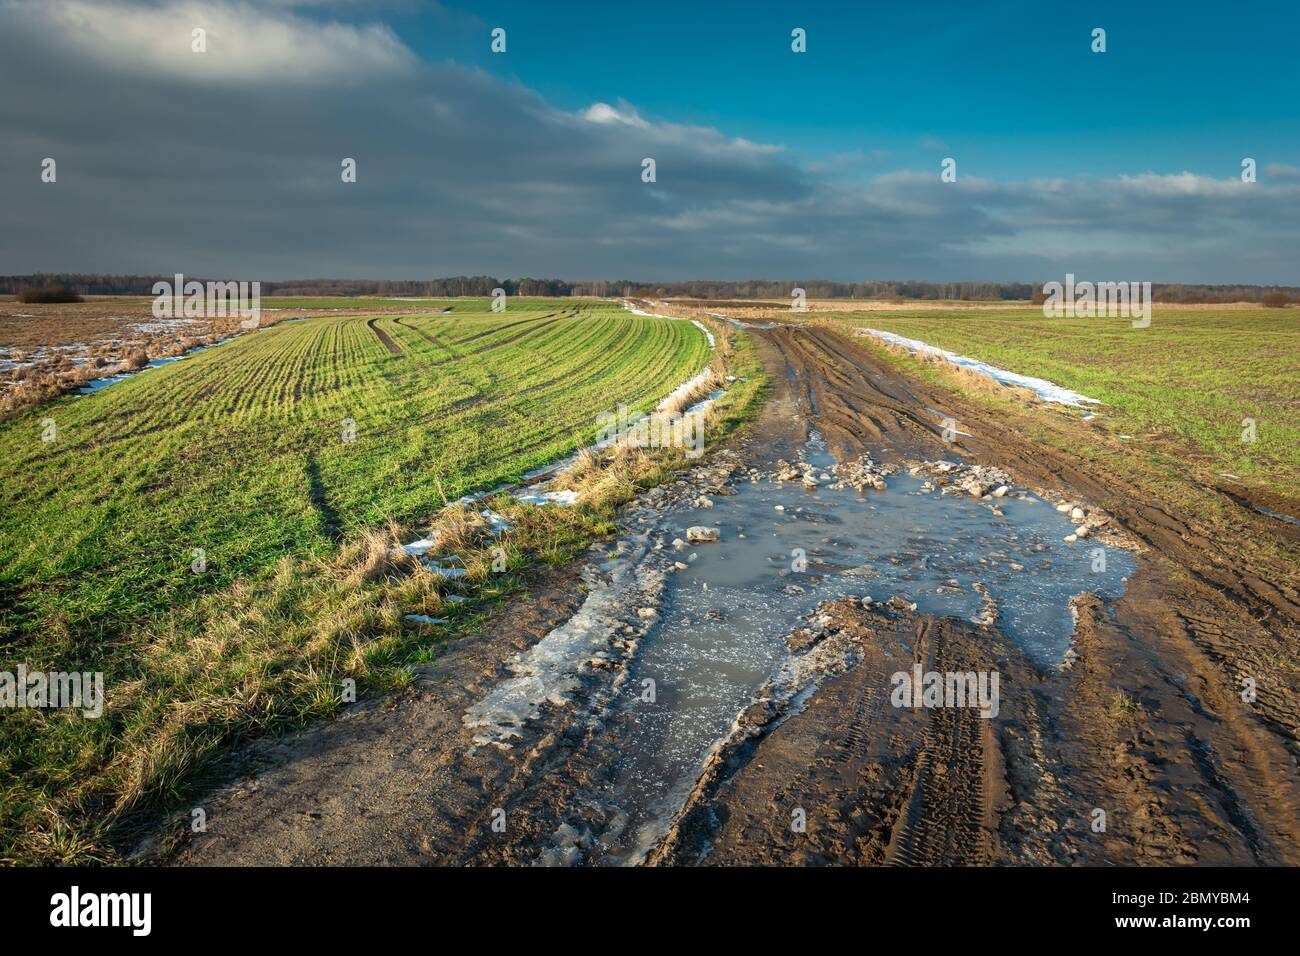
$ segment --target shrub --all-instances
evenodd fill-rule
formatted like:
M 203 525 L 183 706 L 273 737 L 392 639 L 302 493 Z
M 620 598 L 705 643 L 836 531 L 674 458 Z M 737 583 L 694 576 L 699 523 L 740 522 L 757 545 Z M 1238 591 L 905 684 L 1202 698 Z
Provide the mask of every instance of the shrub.
M 1285 293 L 1278 291 L 1265 293 L 1261 300 L 1264 307 L 1277 308 L 1282 308 L 1290 304 L 1290 299 Z
M 54 285 L 56 286 L 32 287 L 25 287 L 18 292 L 16 298 L 18 302 L 27 304 L 36 303 L 64 303 L 83 302 L 82 297 L 64 286 Z

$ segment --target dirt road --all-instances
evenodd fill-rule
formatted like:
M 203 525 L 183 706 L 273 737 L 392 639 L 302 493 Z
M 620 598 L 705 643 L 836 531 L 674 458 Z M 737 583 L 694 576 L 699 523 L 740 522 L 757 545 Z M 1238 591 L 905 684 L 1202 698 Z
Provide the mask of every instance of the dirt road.
M 645 860 L 654 864 L 1300 864 L 1297 673 L 1287 666 L 1300 635 L 1295 570 L 1240 566 L 1232 536 L 1274 532 L 1245 507 L 1230 527 L 1198 528 L 1079 458 L 1048 452 L 956 397 L 935 394 L 830 330 L 778 328 L 753 332 L 775 388 L 758 428 L 693 471 L 684 484 L 653 493 L 629 512 L 619 546 L 647 551 L 620 614 L 609 621 L 609 650 L 582 668 L 567 704 L 541 707 L 504 746 L 485 745 L 462 717 L 511 674 L 510 660 L 570 618 L 615 573 L 594 559 L 586 570 L 559 573 L 530 600 L 500 615 L 485 634 L 461 642 L 402 697 L 363 705 L 348 717 L 240 755 L 231 786 L 204 801 L 209 831 L 193 835 L 179 819 L 145 851 L 177 864 L 570 864 L 612 862 L 602 851 L 628 826 L 615 786 L 639 713 L 625 701 L 640 642 L 654 625 L 636 609 L 661 599 L 657 553 L 639 529 L 700 494 L 727 495 L 750 471 L 790 457 L 815 427 L 842 461 L 870 452 L 879 461 L 956 456 L 1002 468 L 1030 488 L 1062 491 L 1101 506 L 1145 549 L 1122 597 L 1107 604 L 1090 595 L 1077 600 L 1073 667 L 1062 670 L 1037 666 L 998 627 L 844 598 L 820 609 L 817 625 L 789 635 L 795 676 L 773 676 L 711 757 Z M 917 664 L 923 669 L 998 672 L 1003 704 L 993 718 L 971 709 L 891 707 L 890 675 Z M 945 415 L 970 432 L 955 449 L 940 436 Z M 1254 680 L 1254 702 L 1241 699 L 1245 678 Z

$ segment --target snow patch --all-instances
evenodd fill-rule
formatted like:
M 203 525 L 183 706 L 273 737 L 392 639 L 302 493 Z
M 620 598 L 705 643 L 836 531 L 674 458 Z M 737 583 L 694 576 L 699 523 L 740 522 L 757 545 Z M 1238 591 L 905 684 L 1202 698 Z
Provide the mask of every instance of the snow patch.
M 1031 390 L 1042 400 L 1072 407 L 1081 407 L 1086 404 L 1101 404 L 1100 400 L 1094 399 L 1046 380 L 1005 370 L 981 361 L 947 351 L 918 340 L 907 338 L 893 333 L 867 328 L 861 332 L 907 349 L 913 353 L 939 356 L 958 367 L 972 371 L 1005 385 L 1022 387 Z
M 436 531 L 432 536 L 415 541 L 395 549 L 395 552 L 401 554 L 421 557 L 437 546 L 438 536 Z
M 405 614 L 404 619 L 412 622 L 429 626 L 443 625 L 447 619 L 441 618 L 436 618 L 422 614 Z
M 578 492 L 567 489 L 551 491 L 520 495 L 517 499 L 520 503 L 541 506 L 549 505 L 570 506 L 576 504 L 580 497 Z

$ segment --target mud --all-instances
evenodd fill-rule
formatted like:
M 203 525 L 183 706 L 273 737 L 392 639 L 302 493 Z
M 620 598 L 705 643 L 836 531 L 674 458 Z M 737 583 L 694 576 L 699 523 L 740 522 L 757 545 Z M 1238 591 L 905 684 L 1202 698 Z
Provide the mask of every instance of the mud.
M 459 642 L 402 697 L 356 707 L 347 717 L 238 755 L 229 786 L 205 799 L 209 832 L 192 835 L 179 817 L 141 853 L 178 864 L 350 863 L 563 865 L 641 862 L 665 865 L 1295 864 L 1300 863 L 1296 645 L 1300 615 L 1294 570 L 1244 565 L 1233 537 L 1264 534 L 1279 521 L 1242 506 L 1233 527 L 1200 528 L 1081 459 L 1045 450 L 961 400 L 905 380 L 869 352 L 824 328 L 752 330 L 775 387 L 759 427 L 667 486 L 642 497 L 623 518 L 619 539 L 578 568 L 550 577 L 531 600 L 505 609 L 483 634 Z M 648 549 L 650 568 L 668 573 L 673 559 L 645 536 L 658 517 L 681 513 L 702 495 L 729 496 L 737 482 L 796 458 L 814 427 L 842 463 L 868 455 L 885 464 L 946 458 L 997 466 L 1036 492 L 1097 507 L 1140 554 L 1122 597 L 1076 597 L 1073 644 L 1060 668 L 1035 661 L 990 618 L 980 622 L 917 612 L 907 602 L 838 597 L 805 615 L 776 667 L 701 764 L 672 818 L 650 843 L 638 838 L 618 796 L 639 714 L 628 702 L 646 636 L 655 625 L 638 605 L 657 600 L 653 576 L 610 621 L 605 641 L 563 684 L 563 695 L 535 703 L 498 738 L 464 717 L 519 675 L 518 662 L 584 606 L 584 591 L 609 585 L 608 550 Z M 921 671 L 997 673 L 1001 703 L 993 716 L 972 707 L 896 706 L 894 674 Z M 943 441 L 943 418 L 965 422 L 957 445 Z M 1253 679 L 1257 698 L 1243 702 L 1242 679 Z
M 1090 595 L 1078 601 L 1074 665 L 1061 673 L 1038 672 L 1001 637 L 976 641 L 962 622 L 904 615 L 888 621 L 850 605 L 836 609 L 837 628 L 860 636 L 854 645 L 862 663 L 824 681 L 797 714 L 765 701 L 751 707 L 698 786 L 688 810 L 651 860 L 660 863 L 1137 864 L 1295 864 L 1297 859 L 1296 671 L 1276 662 L 1297 639 L 1293 576 L 1240 566 L 1224 528 L 1209 535 L 1081 462 L 1046 452 L 955 399 L 930 395 L 826 330 L 777 330 L 760 334 L 774 366 L 778 355 L 829 440 L 854 453 L 867 441 L 896 450 L 933 450 L 941 427 L 926 407 L 980 425 L 958 451 L 1005 467 L 1023 482 L 1101 502 L 1122 529 L 1145 545 L 1140 568 L 1123 596 L 1108 606 Z M 955 709 L 901 710 L 880 703 L 901 644 L 930 660 L 969 660 L 978 653 L 1003 672 L 1001 714 L 991 721 Z M 1249 705 L 1241 699 L 1241 678 L 1254 676 L 1259 696 Z M 790 829 L 796 804 L 807 811 L 806 835 Z M 1242 514 L 1244 533 L 1262 533 L 1254 517 Z

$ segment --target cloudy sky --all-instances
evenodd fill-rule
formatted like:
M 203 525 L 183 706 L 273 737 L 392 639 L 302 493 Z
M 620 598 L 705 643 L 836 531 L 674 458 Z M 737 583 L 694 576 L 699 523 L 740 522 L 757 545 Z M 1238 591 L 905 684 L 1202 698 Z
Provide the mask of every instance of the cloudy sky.
M 1226 9 L 1221 2 L 1072 3 L 1029 0 L 923 4 L 728 2 L 460 2 L 456 0 L 0 0 L 0 274 L 48 271 L 163 273 L 266 279 L 313 277 L 419 278 L 463 273 L 630 279 L 789 278 L 1043 281 L 1070 272 L 1093 279 L 1300 284 L 1300 106 L 1293 58 L 1300 14 L 1290 0 Z M 1106 53 L 1091 52 L 1093 27 L 1106 29 Z M 1242 159 L 1255 159 L 1258 182 L 1242 183 Z M 357 182 L 340 179 L 343 158 L 357 160 Z M 806 30 L 807 53 L 791 51 L 793 28 Z M 56 183 L 41 182 L 44 158 L 56 160 Z M 941 182 L 941 163 L 956 159 L 956 182 Z M 506 52 L 491 52 L 491 32 L 505 29 Z M 656 183 L 641 181 L 644 158 L 655 159 Z M 206 53 L 192 51 L 194 29 L 206 30 Z

